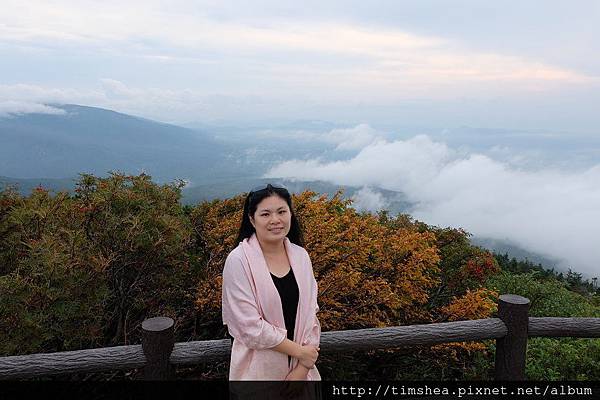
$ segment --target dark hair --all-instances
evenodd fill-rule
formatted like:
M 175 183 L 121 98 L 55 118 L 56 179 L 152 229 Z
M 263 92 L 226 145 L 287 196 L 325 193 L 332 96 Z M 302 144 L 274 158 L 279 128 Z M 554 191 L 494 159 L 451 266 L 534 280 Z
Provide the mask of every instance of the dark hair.
M 290 229 L 287 235 L 288 239 L 293 243 L 299 246 L 303 246 L 303 237 L 300 225 L 293 210 L 291 196 L 287 189 L 267 184 L 265 188 L 258 190 L 249 192 L 245 200 L 243 214 L 237 242 L 240 242 L 247 238 L 250 238 L 255 231 L 255 229 L 250 220 L 249 216 L 255 213 L 258 205 L 262 200 L 275 194 L 287 202 L 291 215 L 291 220 Z

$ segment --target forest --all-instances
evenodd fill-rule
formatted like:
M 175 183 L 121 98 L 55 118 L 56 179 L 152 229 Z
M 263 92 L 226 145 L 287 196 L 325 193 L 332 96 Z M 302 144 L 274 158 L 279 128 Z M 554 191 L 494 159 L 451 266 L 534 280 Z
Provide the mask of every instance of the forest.
M 182 181 L 159 185 L 148 175 L 128 175 L 112 173 L 106 177 L 81 174 L 74 194 L 37 187 L 27 196 L 8 186 L 0 191 L 0 357 L 141 343 L 141 321 L 154 316 L 167 316 L 175 319 L 175 342 L 227 338 L 221 319 L 221 274 L 226 255 L 235 247 L 245 194 L 186 206 L 181 203 Z M 565 317 L 600 317 L 600 290 L 595 279 L 590 282 L 574 271 L 562 272 L 471 245 L 468 232 L 461 229 L 431 226 L 403 214 L 357 212 L 340 191 L 331 198 L 308 190 L 293 196 L 294 208 L 303 229 L 306 248 L 311 258 L 318 285 L 319 318 L 323 331 L 370 328 L 487 318 L 495 315 L 498 295 L 507 293 L 518 294 L 531 300 L 530 316 Z M 324 379 L 493 380 L 494 340 L 320 356 L 317 364 Z M 532 380 L 600 380 L 600 339 L 534 338 L 528 340 L 526 378 Z M 227 362 L 177 369 L 178 379 L 227 379 Z M 140 372 L 136 371 L 71 375 L 59 379 L 134 379 Z

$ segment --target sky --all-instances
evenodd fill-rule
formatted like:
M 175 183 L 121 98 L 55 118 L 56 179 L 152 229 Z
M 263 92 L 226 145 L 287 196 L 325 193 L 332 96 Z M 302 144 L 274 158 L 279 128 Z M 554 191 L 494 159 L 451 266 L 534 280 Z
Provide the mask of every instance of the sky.
M 600 119 L 595 106 L 600 100 L 600 4 L 596 1 L 504 1 L 500 2 L 424 0 L 408 1 L 126 1 L 3 1 L 0 21 L 0 114 L 30 109 L 40 103 L 65 102 L 104 107 L 166 122 L 236 122 L 311 119 L 333 120 L 353 124 L 361 123 L 434 127 L 473 126 L 556 130 L 596 135 Z
M 368 208 L 386 205 L 374 187 L 403 191 L 415 205 L 414 217 L 439 226 L 462 226 L 476 234 L 502 239 L 513 238 L 529 250 L 559 258 L 588 274 L 600 274 L 598 239 L 600 226 L 600 1 L 506 0 L 499 2 L 473 0 L 357 1 L 111 1 L 3 1 L 0 16 L 0 117 L 30 112 L 61 114 L 53 103 L 72 103 L 107 108 L 164 122 L 245 126 L 257 123 L 267 126 L 285 121 L 310 120 L 330 121 L 348 127 L 299 135 L 306 139 L 335 145 L 335 152 L 342 154 L 336 162 L 313 159 L 289 160 L 273 167 L 269 174 L 361 186 L 358 202 Z M 482 128 L 465 132 L 464 127 Z

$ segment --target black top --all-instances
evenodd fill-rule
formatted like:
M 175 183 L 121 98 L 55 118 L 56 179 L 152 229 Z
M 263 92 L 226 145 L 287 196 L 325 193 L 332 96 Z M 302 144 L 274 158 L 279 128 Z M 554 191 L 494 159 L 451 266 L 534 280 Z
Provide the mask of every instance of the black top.
M 289 272 L 283 277 L 277 277 L 271 273 L 271 276 L 280 296 L 282 305 L 285 325 L 287 332 L 287 338 L 292 341 L 294 340 L 294 334 L 297 310 L 299 299 L 299 289 L 292 269 L 290 268 Z M 291 357 L 288 355 L 288 363 L 291 362 Z
M 271 273 L 271 276 L 280 296 L 282 305 L 285 325 L 288 339 L 293 341 L 296 317 L 299 298 L 299 291 L 295 277 L 291 268 L 289 271 L 284 277 L 277 277 Z

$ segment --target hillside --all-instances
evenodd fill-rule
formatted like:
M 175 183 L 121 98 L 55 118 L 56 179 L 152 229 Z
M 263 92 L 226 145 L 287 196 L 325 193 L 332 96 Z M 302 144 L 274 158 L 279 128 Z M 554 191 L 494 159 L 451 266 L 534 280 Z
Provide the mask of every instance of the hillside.
M 233 151 L 231 147 L 218 142 L 205 133 L 98 108 L 75 105 L 56 105 L 65 111 L 65 115 L 29 114 L 0 118 L 0 175 L 21 178 L 63 178 L 73 176 L 83 172 L 103 175 L 112 170 L 135 174 L 145 172 L 151 175 L 158 181 L 166 181 L 178 178 L 194 180 L 210 180 L 239 174 L 239 169 L 230 161 Z

